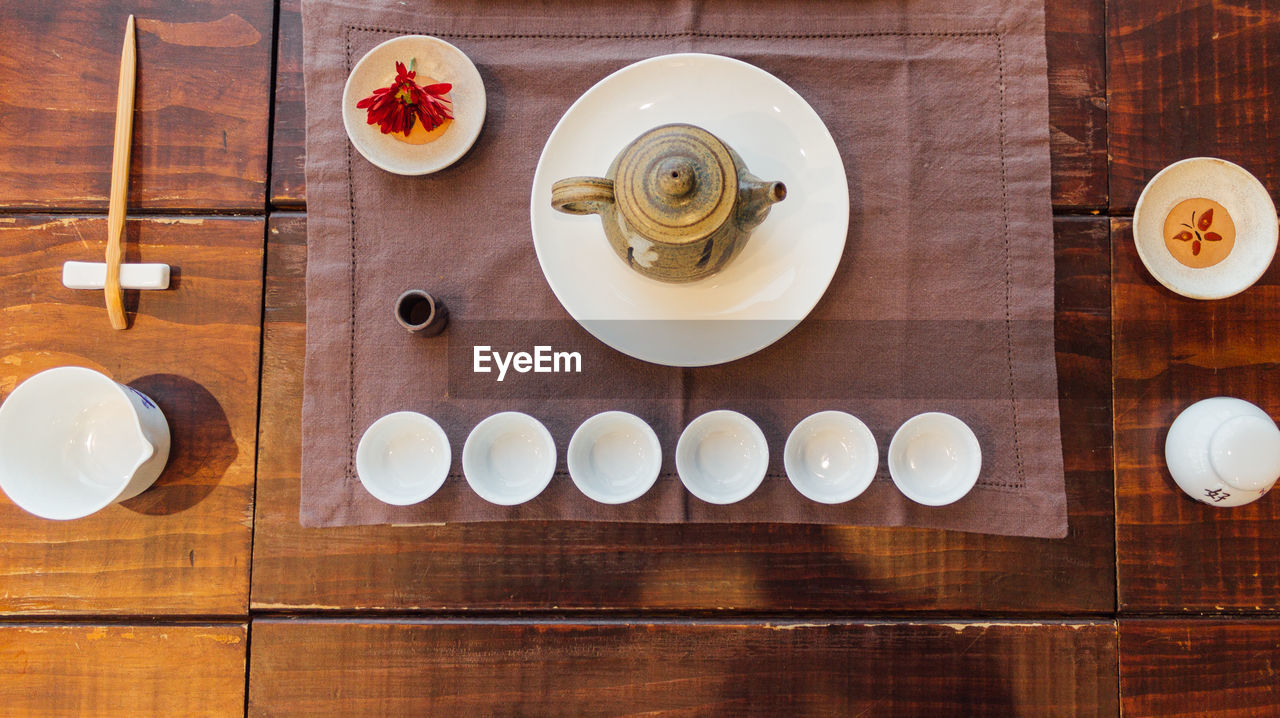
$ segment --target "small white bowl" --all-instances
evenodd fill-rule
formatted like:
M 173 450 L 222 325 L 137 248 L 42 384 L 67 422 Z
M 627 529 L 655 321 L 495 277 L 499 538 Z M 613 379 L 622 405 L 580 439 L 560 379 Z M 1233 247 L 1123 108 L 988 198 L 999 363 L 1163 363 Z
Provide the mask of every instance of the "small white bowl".
M 751 419 L 737 412 L 728 410 L 717 410 L 701 415 L 688 425 L 678 441 L 675 458 L 678 473 L 683 484 L 697 498 L 712 504 L 730 504 L 744 499 L 756 490 L 763 480 L 768 465 L 769 449 L 763 433 Z
M 30 377 L 11 392 L 0 408 L 0 488 L 18 506 L 41 518 L 64 520 L 85 517 L 113 504 L 133 497 L 150 487 L 161 474 L 170 453 L 171 435 L 163 413 L 149 397 L 92 369 L 72 366 L 52 368 Z
M 416 412 L 404 411 L 385 415 L 369 426 L 362 436 L 356 451 L 356 466 L 359 479 L 369 493 L 384 503 L 403 506 L 421 502 L 435 494 L 447 478 L 451 463 L 451 451 L 449 441 L 440 426 L 431 418 Z
M 1139 257 L 1155 279 L 1175 293 L 1195 299 L 1217 299 L 1231 296 L 1247 289 L 1265 273 L 1273 259 L 1280 233 L 1275 206 L 1266 189 L 1258 179 L 1236 164 L 1218 158 L 1196 157 L 1173 163 L 1156 174 L 1145 187 L 1134 210 L 1133 237 Z M 1205 198 L 1221 204 L 1231 216 L 1236 229 L 1235 245 L 1228 256 L 1217 264 L 1203 268 L 1193 268 L 1183 265 L 1168 252 L 1163 234 L 1165 220 L 1174 207 L 1186 199 Z
M 872 433 L 862 421 L 847 413 L 839 411 L 824 411 L 813 414 L 797 424 L 788 437 L 784 450 L 784 464 L 789 480 L 801 494 L 813 501 L 826 504 L 837 504 L 849 501 L 862 494 L 874 479 L 879 463 L 878 446 Z
M 501 412 L 485 419 L 472 430 L 464 445 L 462 460 L 465 478 L 475 493 L 490 503 L 506 506 L 521 504 L 538 496 L 550 482 L 555 472 L 557 452 L 551 433 L 537 419 L 519 412 Z
M 981 448 L 973 431 L 960 419 L 945 413 L 931 412 L 917 415 L 903 423 L 892 438 L 888 453 L 888 465 L 892 479 L 902 493 L 915 502 L 929 506 L 941 506 L 953 503 L 966 495 L 975 485 L 980 473 L 982 460 Z
M 342 113 L 345 129 L 353 145 L 369 162 L 386 171 L 402 175 L 426 175 L 449 166 L 466 154 L 478 137 L 484 123 L 487 104 L 483 81 L 472 61 L 458 48 L 438 38 L 421 35 L 409 35 L 391 39 L 370 50 L 355 66 L 347 80 L 342 97 Z M 375 89 L 389 86 L 394 81 L 396 61 L 408 65 L 411 58 L 416 60 L 417 80 L 427 77 L 454 85 L 450 94 L 454 119 L 453 124 L 434 141 L 420 145 L 409 144 L 382 133 L 378 125 L 368 125 L 366 109 L 356 108 L 357 103 L 372 94 Z
M 639 498 L 653 486 L 660 471 L 661 463 L 661 448 L 657 435 L 647 423 L 632 414 L 619 411 L 609 411 L 597 414 L 584 421 L 574 433 L 568 446 L 567 463 L 571 478 L 584 495 L 598 502 L 606 504 L 621 504 Z
M 1231 397 L 1213 397 L 1196 402 L 1182 411 L 1171 424 L 1165 443 L 1166 464 L 1175 483 L 1192 498 L 1212 506 L 1226 508 L 1251 503 L 1267 493 L 1280 477 L 1280 429 L 1263 409 L 1246 401 Z

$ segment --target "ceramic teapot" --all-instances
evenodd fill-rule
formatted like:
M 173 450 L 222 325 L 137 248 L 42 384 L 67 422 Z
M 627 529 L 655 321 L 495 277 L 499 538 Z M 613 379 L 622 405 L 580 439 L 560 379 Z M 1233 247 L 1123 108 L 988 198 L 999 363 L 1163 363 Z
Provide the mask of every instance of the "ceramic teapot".
M 1170 426 L 1165 447 L 1166 462 L 1171 476 L 1182 490 L 1196 500 L 1218 507 L 1232 507 L 1254 502 L 1270 490 L 1280 476 L 1280 429 L 1264 410 L 1246 401 L 1230 397 L 1214 397 L 1197 402 L 1184 410 Z
M 556 210 L 571 214 L 600 214 L 610 246 L 630 267 L 648 277 L 669 282 L 687 282 L 705 278 L 723 269 L 744 247 L 754 229 L 766 218 L 772 205 L 787 196 L 783 182 L 762 181 L 748 171 L 741 157 L 720 139 L 703 128 L 687 124 L 669 124 L 650 129 L 626 146 L 610 165 L 606 177 L 573 177 L 554 182 L 551 203 Z

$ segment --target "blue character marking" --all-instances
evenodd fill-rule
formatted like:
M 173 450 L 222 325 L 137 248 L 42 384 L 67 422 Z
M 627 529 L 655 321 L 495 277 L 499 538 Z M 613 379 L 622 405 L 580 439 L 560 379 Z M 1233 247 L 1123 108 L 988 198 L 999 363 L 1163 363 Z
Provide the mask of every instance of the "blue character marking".
M 128 387 L 133 393 L 137 394 L 141 401 L 144 406 L 151 409 L 155 409 L 156 405 L 145 395 L 139 391 L 131 387 Z
M 1228 498 L 1232 495 L 1221 489 L 1205 489 L 1205 495 L 1216 503 Z

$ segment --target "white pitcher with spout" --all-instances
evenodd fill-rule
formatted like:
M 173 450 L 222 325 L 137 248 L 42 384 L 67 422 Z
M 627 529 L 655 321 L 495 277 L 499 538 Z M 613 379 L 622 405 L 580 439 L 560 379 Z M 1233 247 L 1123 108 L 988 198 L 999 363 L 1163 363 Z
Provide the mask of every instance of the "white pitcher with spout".
M 45 370 L 24 381 L 0 404 L 0 488 L 18 506 L 35 515 L 51 519 L 72 519 L 90 515 L 113 503 L 130 499 L 150 487 L 161 474 L 169 455 L 171 436 L 165 417 L 154 401 L 143 393 L 89 368 L 69 366 Z

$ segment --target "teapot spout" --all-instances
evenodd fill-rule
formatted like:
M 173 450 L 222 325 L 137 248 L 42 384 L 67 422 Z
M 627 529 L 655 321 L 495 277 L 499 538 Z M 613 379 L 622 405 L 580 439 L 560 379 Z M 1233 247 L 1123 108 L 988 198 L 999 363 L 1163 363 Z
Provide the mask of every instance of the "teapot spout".
M 787 191 L 784 183 L 777 181 L 772 182 L 759 182 L 763 186 L 761 190 L 770 204 L 782 201 L 786 196 Z
M 739 206 L 737 223 L 743 231 L 750 231 L 764 221 L 772 205 L 785 199 L 787 192 L 785 185 L 779 181 L 763 181 L 749 175 L 742 179 L 739 189 Z

